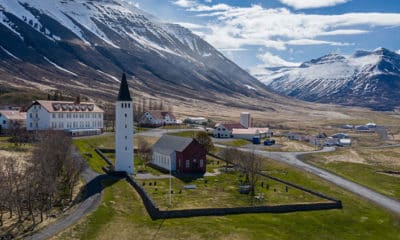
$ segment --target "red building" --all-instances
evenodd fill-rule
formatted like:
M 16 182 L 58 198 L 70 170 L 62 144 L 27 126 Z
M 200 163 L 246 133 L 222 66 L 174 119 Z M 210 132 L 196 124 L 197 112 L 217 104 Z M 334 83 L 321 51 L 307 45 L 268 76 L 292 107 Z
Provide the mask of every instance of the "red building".
M 152 159 L 151 163 L 159 167 L 168 171 L 171 169 L 173 172 L 182 173 L 206 173 L 206 151 L 202 145 L 198 143 L 195 139 L 189 138 L 180 137 L 168 135 L 163 135 L 152 148 L 153 152 Z

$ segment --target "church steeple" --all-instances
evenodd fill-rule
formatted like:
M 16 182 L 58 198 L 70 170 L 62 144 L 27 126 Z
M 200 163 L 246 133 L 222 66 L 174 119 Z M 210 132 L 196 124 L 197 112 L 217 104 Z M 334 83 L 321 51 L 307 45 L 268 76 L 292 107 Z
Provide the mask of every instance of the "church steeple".
M 120 88 L 118 96 L 117 101 L 132 101 L 132 99 L 130 95 L 128 83 L 126 78 L 126 74 L 124 72 L 122 78 L 120 86 Z

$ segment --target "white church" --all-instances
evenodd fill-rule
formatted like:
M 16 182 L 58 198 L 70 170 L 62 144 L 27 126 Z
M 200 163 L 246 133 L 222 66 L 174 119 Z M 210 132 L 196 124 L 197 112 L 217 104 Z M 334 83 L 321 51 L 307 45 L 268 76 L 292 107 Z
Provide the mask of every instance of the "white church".
M 116 118 L 115 125 L 116 123 L 115 146 L 115 171 L 120 172 L 125 172 L 131 176 L 134 172 L 134 152 L 133 139 L 134 135 L 133 122 L 133 102 L 129 90 L 129 88 L 125 73 L 123 75 L 116 104 Z

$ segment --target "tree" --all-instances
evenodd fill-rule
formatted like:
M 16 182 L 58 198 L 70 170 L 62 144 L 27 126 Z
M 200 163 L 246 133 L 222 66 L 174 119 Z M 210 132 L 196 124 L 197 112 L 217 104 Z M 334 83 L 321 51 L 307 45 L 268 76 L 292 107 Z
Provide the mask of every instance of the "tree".
M 151 145 L 150 144 L 143 136 L 139 136 L 136 141 L 137 141 L 137 144 L 138 148 L 137 153 L 140 159 L 142 160 L 143 166 L 144 167 L 151 161 L 152 153 Z
M 207 132 L 203 131 L 199 131 L 198 133 L 197 131 L 195 138 L 206 150 L 208 152 L 212 151 L 214 147 L 211 137 L 209 136 Z
M 253 151 L 249 152 L 241 152 L 240 156 L 241 157 L 237 158 L 237 162 L 240 168 L 246 176 L 246 179 L 251 187 L 250 189 L 250 193 L 255 196 L 255 187 L 258 181 L 259 177 L 259 173 L 261 169 L 261 164 L 262 159 Z

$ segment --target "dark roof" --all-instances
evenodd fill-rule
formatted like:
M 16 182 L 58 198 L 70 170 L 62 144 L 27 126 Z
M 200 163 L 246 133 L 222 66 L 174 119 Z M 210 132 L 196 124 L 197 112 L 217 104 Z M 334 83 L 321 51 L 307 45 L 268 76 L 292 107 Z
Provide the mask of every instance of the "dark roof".
M 132 101 L 132 99 L 130 95 L 129 88 L 125 73 L 124 73 L 122 77 L 121 84 L 120 83 L 120 88 L 118 96 L 117 101 Z
M 176 151 L 179 152 L 183 152 L 194 140 L 191 138 L 187 138 L 169 135 L 164 135 L 152 146 L 153 152 L 158 152 L 164 154 L 171 154 Z

